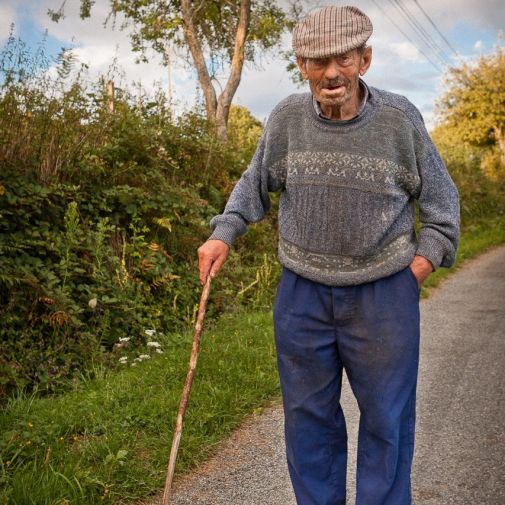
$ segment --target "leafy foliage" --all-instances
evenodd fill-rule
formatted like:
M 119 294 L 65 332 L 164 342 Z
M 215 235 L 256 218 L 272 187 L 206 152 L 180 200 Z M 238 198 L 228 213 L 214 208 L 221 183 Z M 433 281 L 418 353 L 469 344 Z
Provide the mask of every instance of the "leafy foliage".
M 151 100 L 139 100 L 124 90 L 117 93 L 114 113 L 110 113 L 102 81 L 90 87 L 84 85 L 80 75 L 70 81 L 70 72 L 41 77 L 4 65 L 4 79 L 0 89 L 0 350 L 0 397 L 18 388 L 57 391 L 99 363 L 115 366 L 114 346 L 120 338 L 131 337 L 133 345 L 145 345 L 145 328 L 174 331 L 191 323 L 200 291 L 196 271 L 196 249 L 209 234 L 208 221 L 223 205 L 233 180 L 248 164 L 254 135 L 258 134 L 259 123 L 250 117 L 240 125 L 248 133 L 227 147 L 217 140 L 207 121 L 198 114 L 188 113 L 173 121 L 160 93 Z M 213 311 L 219 311 L 246 284 L 253 282 L 263 259 L 247 253 L 243 263 L 232 257 L 228 274 L 216 282 L 219 294 Z M 7 48 L 14 61 L 22 61 L 22 44 L 11 39 Z M 255 231 L 242 247 L 256 239 L 271 256 L 274 246 Z M 256 286 L 242 299 L 255 299 L 260 286 Z
M 240 166 L 249 161 L 252 157 L 255 151 L 262 132 L 262 123 L 252 115 L 246 107 L 237 105 L 232 105 L 228 124 L 229 128 L 229 142 L 236 147 L 242 156 Z M 238 178 L 241 174 L 235 170 L 232 175 Z
M 76 69 L 77 64 L 68 51 L 61 52 L 53 78 L 46 72 L 48 63 L 42 52 L 32 58 L 22 43 L 11 38 L 0 58 L 2 76 L 0 95 L 0 398 L 20 388 L 42 392 L 58 392 L 99 366 L 118 367 L 117 344 L 120 338 L 130 338 L 132 352 L 145 346 L 147 328 L 164 333 L 187 327 L 193 320 L 200 291 L 196 270 L 196 249 L 208 235 L 208 219 L 222 209 L 234 183 L 249 162 L 261 132 L 261 123 L 242 107 L 231 107 L 229 145 L 220 142 L 209 123 L 199 113 L 189 112 L 174 120 L 160 91 L 152 97 L 131 95 L 128 90 L 117 90 L 114 113 L 110 113 L 103 79 L 93 85 L 83 85 L 84 68 Z M 252 227 L 244 238 L 239 240 L 222 272 L 215 282 L 209 316 L 231 310 L 242 302 L 261 309 L 269 306 L 278 271 L 275 267 L 276 217 L 274 209 L 269 220 Z M 433 134 L 461 193 L 464 227 L 471 227 L 473 221 L 504 213 L 504 179 L 492 179 L 480 168 L 487 149 L 459 142 L 445 122 Z
M 458 188 L 460 198 L 462 226 L 471 226 L 473 221 L 500 215 L 503 215 L 505 207 L 505 177 L 490 177 L 482 166 L 489 158 L 489 149 L 473 146 L 460 140 L 452 129 L 445 124 L 440 124 L 432 132 L 432 136 Z
M 145 59 L 145 50 L 149 44 L 156 50 L 162 53 L 165 51 L 167 42 L 173 43 L 190 62 L 187 45 L 183 31 L 183 18 L 180 0 L 145 1 L 114 0 L 110 2 L 112 16 L 122 14 L 135 27 L 131 38 L 133 50 L 140 53 Z M 210 68 L 216 70 L 232 60 L 237 24 L 239 18 L 240 0 L 226 1 L 212 1 L 204 0 L 195 6 L 193 19 L 199 40 L 210 61 Z M 286 27 L 290 23 L 287 13 L 273 0 L 258 0 L 251 3 L 251 21 L 249 26 L 246 56 L 247 61 L 254 61 L 257 55 L 277 45 Z M 92 13 L 88 2 L 86 8 L 81 11 L 82 17 L 89 17 Z M 86 2 L 82 1 L 82 8 Z
M 452 69 L 447 79 L 447 90 L 438 103 L 439 123 L 431 134 L 451 172 L 460 193 L 463 226 L 471 226 L 474 221 L 503 215 L 505 207 L 505 165 L 503 157 L 505 147 L 503 134 L 505 122 L 505 54 L 502 47 L 498 47 L 493 54 L 482 56 L 474 62 L 466 63 Z
M 476 61 L 463 63 L 458 67 L 450 69 L 447 79 L 447 90 L 438 103 L 438 112 L 441 124 L 458 142 L 485 149 L 487 155 L 482 160 L 482 166 L 488 175 L 499 177 L 500 172 L 505 174 L 505 49 L 499 45 L 492 54 L 480 56 Z
M 207 119 L 213 123 L 220 140 L 227 141 L 228 133 L 227 126 L 230 107 L 241 78 L 244 62 L 256 62 L 259 55 L 279 45 L 284 30 L 292 28 L 298 11 L 299 0 L 293 0 L 290 10 L 285 9 L 272 0 L 203 0 L 197 3 L 189 0 L 110 0 L 111 11 L 107 19 L 121 14 L 125 20 L 123 27 L 130 23 L 133 27 L 131 38 L 133 50 L 139 53 L 141 61 L 147 61 L 146 48 L 151 47 L 162 55 L 165 62 L 170 68 L 173 50 L 196 71 L 198 81 L 204 96 Z M 81 17 L 90 17 L 93 2 L 81 0 Z M 64 2 L 59 11 L 48 11 L 49 16 L 56 22 L 64 16 Z M 214 82 L 219 74 L 227 74 L 224 85 L 219 84 L 220 91 L 218 96 Z
M 103 80 L 88 88 L 79 79 L 69 80 L 76 63 L 69 52 L 62 52 L 54 79 L 38 70 L 47 68 L 43 52 L 32 59 L 21 42 L 11 38 L 0 59 L 3 80 L 0 86 L 0 400 L 4 405 L 0 419 L 0 503 L 135 503 L 162 486 L 170 434 L 160 437 L 175 420 L 166 414 L 175 413 L 186 368 L 191 335 L 177 331 L 192 322 L 200 289 L 197 283 L 195 249 L 208 236 L 207 219 L 221 209 L 234 182 L 250 159 L 262 126 L 245 108 L 231 108 L 229 147 L 223 146 L 201 115 L 190 112 L 173 121 L 160 93 L 152 99 L 131 96 L 127 90 L 119 90 L 113 115 L 109 111 Z M 263 312 L 242 311 L 239 317 L 223 317 L 208 326 L 199 369 L 199 385 L 194 392 L 178 468 L 186 470 L 199 461 L 248 414 L 278 393 L 269 307 L 278 272 L 273 261 L 275 242 L 275 210 L 271 219 L 251 228 L 214 282 L 210 317 L 224 309 L 229 316 L 242 302 Z M 504 179 L 493 180 L 480 168 L 488 149 L 460 142 L 455 132 L 444 123 L 435 130 L 434 137 L 461 192 L 464 227 L 460 260 L 503 241 Z M 155 333 L 165 352 L 135 368 L 126 365 L 130 358 L 147 348 L 147 337 Z M 61 392 L 72 383 L 72 390 L 51 398 L 37 398 L 37 392 Z M 20 389 L 39 390 L 26 396 Z

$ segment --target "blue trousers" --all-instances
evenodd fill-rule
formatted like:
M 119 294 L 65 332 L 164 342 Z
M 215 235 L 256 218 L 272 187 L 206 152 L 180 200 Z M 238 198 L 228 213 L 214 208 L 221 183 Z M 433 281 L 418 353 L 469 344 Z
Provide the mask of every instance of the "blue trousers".
M 274 310 L 274 322 L 278 364 L 285 416 L 285 433 L 288 467 L 298 505 L 346 505 L 347 436 L 344 415 L 340 403 L 343 367 L 360 409 L 356 483 L 356 505 L 411 505 L 410 476 L 414 444 L 416 386 L 419 356 L 419 287 L 410 267 L 386 278 L 357 286 L 331 287 L 308 280 L 287 269 L 283 271 L 277 292 Z

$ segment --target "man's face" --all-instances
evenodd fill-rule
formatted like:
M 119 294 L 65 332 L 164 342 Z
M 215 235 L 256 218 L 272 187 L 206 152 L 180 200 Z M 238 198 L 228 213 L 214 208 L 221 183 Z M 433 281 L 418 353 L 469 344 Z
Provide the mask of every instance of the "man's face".
M 323 106 L 340 107 L 353 103 L 358 94 L 360 75 L 364 75 L 371 63 L 371 48 L 367 46 L 362 53 L 355 49 L 346 53 L 324 58 L 297 58 L 297 63 L 304 78 L 308 80 L 312 93 L 318 102 Z

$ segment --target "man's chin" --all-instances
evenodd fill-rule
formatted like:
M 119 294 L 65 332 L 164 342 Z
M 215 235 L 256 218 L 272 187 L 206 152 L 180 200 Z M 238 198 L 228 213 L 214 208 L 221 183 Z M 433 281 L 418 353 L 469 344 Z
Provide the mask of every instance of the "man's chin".
M 348 98 L 344 96 L 345 97 L 337 97 L 331 98 L 321 97 L 317 99 L 321 106 L 325 106 L 332 107 L 336 106 L 340 107 L 344 105 L 348 100 Z

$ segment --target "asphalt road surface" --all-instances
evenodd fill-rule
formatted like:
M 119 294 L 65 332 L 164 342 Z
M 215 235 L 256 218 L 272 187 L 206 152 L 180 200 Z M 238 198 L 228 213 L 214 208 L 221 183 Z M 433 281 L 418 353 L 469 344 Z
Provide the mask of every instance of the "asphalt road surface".
M 470 262 L 432 291 L 429 298 L 421 302 L 421 358 L 418 391 L 418 409 L 413 481 L 414 504 L 419 505 L 505 505 L 505 246 L 493 250 Z M 282 406 L 274 405 L 260 415 L 250 419 L 223 446 L 217 455 L 192 474 L 176 481 L 172 505 L 295 505 L 284 457 Z M 342 401 L 346 416 L 349 434 L 348 504 L 354 504 L 354 475 L 358 413 L 356 403 L 346 381 Z

